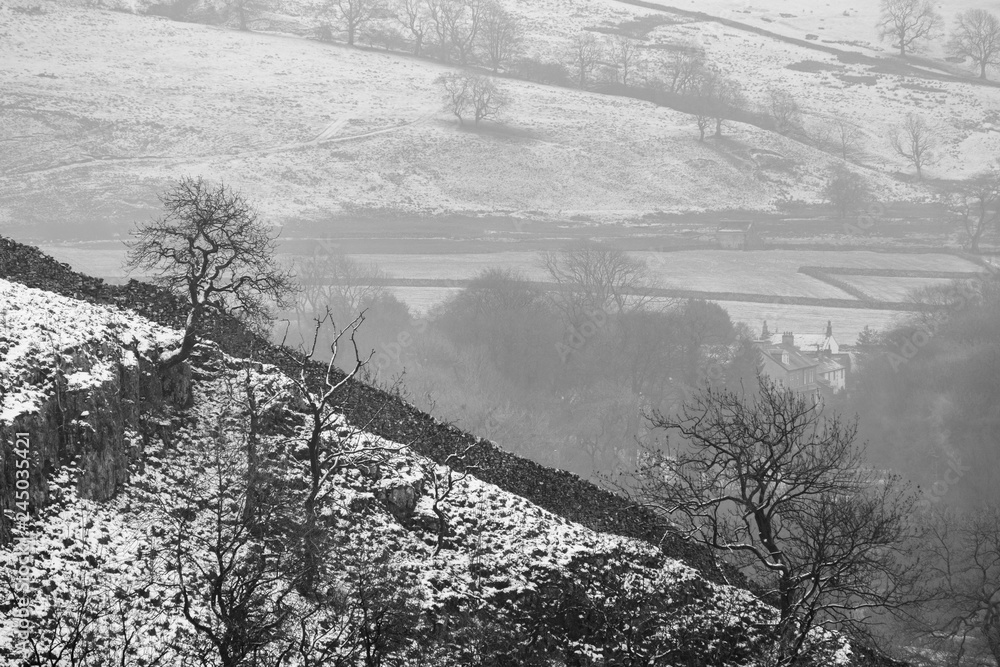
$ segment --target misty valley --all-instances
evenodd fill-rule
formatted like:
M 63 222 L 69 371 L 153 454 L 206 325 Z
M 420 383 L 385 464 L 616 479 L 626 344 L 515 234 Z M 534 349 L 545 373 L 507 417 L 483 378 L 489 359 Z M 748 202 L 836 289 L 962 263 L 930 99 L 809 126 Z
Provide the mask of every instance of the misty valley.
M 143 667 L 640 667 L 1000 667 L 1000 10 L 978 0 L 872 0 L 854 5 L 784 0 L 5 0 L 0 1 L 0 578 L 0 667 Z

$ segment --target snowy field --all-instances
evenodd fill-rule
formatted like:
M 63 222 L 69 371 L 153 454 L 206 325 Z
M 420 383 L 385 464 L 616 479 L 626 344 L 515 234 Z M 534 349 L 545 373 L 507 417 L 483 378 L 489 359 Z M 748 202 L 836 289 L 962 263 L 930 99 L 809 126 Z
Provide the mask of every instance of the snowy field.
M 47 2 L 40 17 L 0 9 L 6 37 L 0 44 L 8 103 L 0 112 L 0 137 L 6 148 L 0 162 L 0 225 L 124 224 L 156 210 L 156 193 L 182 174 L 209 173 L 249 192 L 265 214 L 279 222 L 320 217 L 362 209 L 426 214 L 472 211 L 557 219 L 583 213 L 600 220 L 630 219 L 647 212 L 732 209 L 768 210 L 782 200 L 815 201 L 831 158 L 819 150 L 751 126 L 732 125 L 727 141 L 699 143 L 690 116 L 639 101 L 506 80 L 514 101 L 501 127 L 462 131 L 443 111 L 434 79 L 448 68 L 399 56 L 355 50 L 289 36 L 244 33 L 117 12 L 87 11 Z M 776 77 L 809 94 L 803 103 L 817 123 L 833 110 L 865 109 L 858 123 L 875 130 L 912 107 L 911 91 L 888 95 L 899 83 L 889 76 L 872 91 L 849 85 L 827 90 L 815 78 L 827 75 L 786 70 L 784 65 L 819 55 L 751 35 L 724 35 L 717 24 L 663 25 L 650 33 L 650 43 L 698 38 L 754 92 L 775 84 Z M 610 2 L 578 4 L 565 18 L 559 1 L 533 5 L 531 46 L 563 60 L 569 36 L 584 27 L 632 19 L 650 12 Z M 941 122 L 976 128 L 995 96 L 993 91 L 949 83 Z M 972 128 L 960 138 L 951 129 L 941 153 L 990 154 L 993 138 Z M 867 173 L 884 199 L 919 198 L 919 191 L 872 169 Z M 780 169 L 758 164 L 760 154 L 776 154 L 786 161 Z M 871 167 L 903 168 L 883 155 Z
M 100 641 L 112 664 L 187 663 L 177 648 L 192 644 L 184 615 L 209 619 L 211 599 L 182 578 L 219 556 L 241 564 L 251 562 L 242 549 L 267 547 L 226 532 L 248 475 L 242 446 L 236 443 L 246 427 L 231 388 L 244 380 L 281 411 L 294 399 L 293 384 L 272 365 L 262 364 L 251 373 L 242 362 L 214 350 L 223 370 L 200 374 L 193 387 L 194 403 L 171 428 L 170 437 L 139 444 L 139 433 L 128 430 L 125 444 L 143 453 L 142 464 L 133 466 L 128 482 L 107 502 L 95 502 L 78 496 L 77 469 L 51 457 L 37 463 L 49 470 L 50 490 L 58 501 L 18 525 L 16 544 L 0 551 L 0 588 L 27 598 L 28 619 L 46 628 L 74 628 L 77 610 L 99 611 L 86 626 L 87 641 Z M 412 597 L 406 601 L 429 613 L 450 604 L 493 603 L 498 618 L 507 612 L 505 605 L 558 576 L 572 577 L 579 560 L 593 557 L 657 595 L 688 596 L 658 632 L 690 636 L 691 627 L 733 633 L 751 625 L 742 618 L 768 623 L 773 613 L 747 591 L 704 581 L 696 570 L 637 540 L 592 531 L 473 476 L 458 477 L 447 499 L 433 500 L 427 489 L 445 477 L 445 469 L 403 446 L 346 426 L 339 417 L 333 423 L 346 448 L 384 448 L 378 476 L 361 474 L 367 467 L 348 464 L 324 479 L 319 511 L 351 544 L 386 556 L 393 567 L 412 573 Z M 136 361 L 121 345 L 126 336 L 133 336 L 132 352 L 148 356 L 153 347 L 177 340 L 181 334 L 150 323 L 134 313 L 91 305 L 0 279 L 0 299 L 11 326 L 5 333 L 0 378 L 18 380 L 19 391 L 0 396 L 0 427 L 31 416 L 53 398 L 50 377 L 65 373 L 69 392 L 117 392 L 121 360 Z M 290 571 L 274 567 L 281 575 L 253 580 L 255 596 L 281 591 L 282 609 L 300 611 L 303 629 L 344 628 L 353 616 L 334 612 L 328 616 L 302 613 L 308 602 L 280 577 Z M 303 475 L 302 464 L 286 448 L 295 438 L 261 435 L 259 447 L 268 454 L 267 475 L 292 488 Z M 15 633 L 16 615 L 0 615 L 0 662 L 19 665 L 12 652 L 27 648 Z M 403 524 L 378 499 L 400 490 L 417 489 L 411 520 Z M 347 590 L 347 558 L 337 561 L 338 573 L 323 581 L 333 591 Z M 447 508 L 448 548 L 440 549 L 435 510 Z M 596 577 L 579 586 L 597 599 Z M 53 632 L 52 646 L 70 645 L 66 635 Z M 78 422 L 89 425 L 95 417 L 83 411 Z M 331 540 L 339 556 L 351 547 Z M 0 597 L 8 610 L 14 606 L 7 595 Z M 171 560 L 181 550 L 191 558 Z M 304 494 L 283 496 L 299 503 Z M 753 633 L 739 635 L 748 643 Z
M 927 174 L 941 178 L 963 177 L 989 166 L 1000 150 L 1000 118 L 996 111 L 1000 98 L 999 88 L 889 73 L 888 69 L 855 62 L 842 62 L 836 55 L 708 21 L 696 21 L 668 11 L 659 12 L 611 0 L 509 0 L 507 4 L 526 17 L 533 30 L 530 40 L 539 55 L 566 59 L 571 39 L 582 30 L 614 31 L 639 19 L 664 21 L 641 37 L 645 73 L 655 76 L 662 70 L 670 48 L 683 45 L 700 47 L 720 70 L 741 83 L 748 98 L 762 106 L 772 88 L 791 93 L 803 109 L 806 129 L 814 138 L 824 135 L 833 120 L 843 119 L 858 130 L 863 151 L 855 160 L 878 172 L 911 174 L 912 168 L 891 150 L 889 132 L 911 112 L 924 116 L 941 142 Z M 722 0 L 682 0 L 654 3 L 735 20 L 785 36 L 801 39 L 812 33 L 820 44 L 874 56 L 892 56 L 891 43 L 878 41 L 878 3 L 824 3 L 799 0 L 767 0 L 751 3 Z M 985 6 L 968 0 L 960 0 L 938 5 L 949 31 L 958 11 Z M 921 54 L 934 59 L 937 66 L 960 75 L 967 71 L 943 62 L 945 39 L 937 39 Z M 879 183 L 883 199 L 903 195 L 898 184 Z M 808 184 L 789 196 L 809 201 Z M 1000 7 L 994 2 L 985 8 L 997 11 Z M 549 18 L 556 15 L 563 17 L 558 23 Z

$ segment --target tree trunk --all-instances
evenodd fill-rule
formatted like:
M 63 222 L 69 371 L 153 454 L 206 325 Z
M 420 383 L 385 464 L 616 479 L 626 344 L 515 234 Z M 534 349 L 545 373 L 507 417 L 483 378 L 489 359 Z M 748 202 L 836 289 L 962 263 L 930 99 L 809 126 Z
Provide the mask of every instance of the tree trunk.
M 984 80 L 988 79 L 987 78 L 987 64 L 985 60 L 981 63 L 981 69 L 980 78 Z
M 196 307 L 189 311 L 186 323 L 184 335 L 180 349 L 172 355 L 161 361 L 159 369 L 161 374 L 178 365 L 189 358 L 197 342 L 196 329 L 201 320 L 202 313 L 201 308 Z

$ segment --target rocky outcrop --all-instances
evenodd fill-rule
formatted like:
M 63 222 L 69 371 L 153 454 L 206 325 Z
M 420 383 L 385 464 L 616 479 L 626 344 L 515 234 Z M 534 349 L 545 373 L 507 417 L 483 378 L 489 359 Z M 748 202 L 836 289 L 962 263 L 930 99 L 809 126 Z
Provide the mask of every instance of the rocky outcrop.
M 163 413 L 165 408 L 187 405 L 191 399 L 191 369 L 187 364 L 176 367 L 166 377 L 161 377 L 154 362 L 105 339 L 75 348 L 54 351 L 48 358 L 39 358 L 30 375 L 17 377 L 18 395 L 32 398 L 15 407 L 8 406 L 0 424 L 0 544 L 9 543 L 15 508 L 16 473 L 19 454 L 14 450 L 18 441 L 27 442 L 31 461 L 28 488 L 30 511 L 34 513 L 56 499 L 51 481 L 55 474 L 65 468 L 75 469 L 77 491 L 80 497 L 100 501 L 112 498 L 128 480 L 131 466 L 142 460 L 142 428 L 147 419 Z
M 338 407 L 352 424 L 366 424 L 365 430 L 395 442 L 408 443 L 416 450 L 440 463 L 478 443 L 466 463 L 476 467 L 478 477 L 525 498 L 550 511 L 598 531 L 637 538 L 658 546 L 665 554 L 688 562 L 714 581 L 743 581 L 739 573 L 731 572 L 725 577 L 708 550 L 683 541 L 659 516 L 568 472 L 548 468 L 500 449 L 493 444 L 437 421 L 394 394 L 360 382 L 350 382 Z M 95 303 L 126 306 L 157 323 L 176 328 L 183 328 L 187 312 L 178 297 L 165 290 L 135 281 L 118 287 L 76 272 L 33 247 L 0 236 L 0 276 L 33 287 Z M 301 370 L 283 354 L 233 318 L 213 314 L 206 318 L 199 333 L 203 340 L 214 340 L 222 351 L 237 358 L 258 358 L 274 364 L 290 375 Z M 326 368 L 323 364 L 307 362 L 310 379 L 319 387 Z

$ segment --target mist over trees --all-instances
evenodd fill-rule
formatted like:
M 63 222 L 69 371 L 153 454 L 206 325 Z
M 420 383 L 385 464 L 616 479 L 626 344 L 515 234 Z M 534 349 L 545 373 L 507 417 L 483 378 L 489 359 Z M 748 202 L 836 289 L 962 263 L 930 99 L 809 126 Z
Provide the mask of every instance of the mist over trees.
M 893 330 L 867 336 L 859 351 L 854 387 L 843 410 L 860 415 L 860 435 L 871 443 L 870 455 L 875 465 L 895 469 L 922 487 L 926 497 L 924 505 L 969 508 L 985 502 L 1000 503 L 1000 460 L 994 444 L 1000 432 L 995 400 L 1000 388 L 1000 287 L 994 272 L 984 272 L 983 278 L 925 290 L 919 294 L 919 299 L 940 309 L 915 316 L 910 323 Z
M 915 577 L 905 546 L 911 501 L 900 479 L 866 468 L 863 445 L 856 442 L 857 424 L 825 412 L 821 405 L 763 378 L 747 392 L 705 387 L 673 412 L 647 414 L 653 427 L 667 431 L 670 438 L 665 446 L 646 447 L 636 469 L 627 476 L 622 486 L 636 501 L 669 515 L 689 539 L 728 554 L 757 571 L 755 579 L 771 587 L 779 610 L 776 665 L 795 665 L 813 628 L 835 623 L 840 627 L 864 626 L 862 610 L 897 607 L 905 601 Z
M 720 306 L 699 300 L 670 301 L 655 296 L 656 283 L 648 266 L 617 249 L 596 245 L 582 245 L 539 256 L 539 268 L 550 276 L 545 289 L 516 270 L 487 267 L 455 295 L 423 317 L 415 317 L 383 290 L 339 287 L 322 291 L 307 285 L 299 304 L 301 323 L 292 323 L 291 342 L 311 332 L 306 319 L 323 299 L 348 291 L 365 310 L 365 322 L 355 333 L 362 354 L 375 349 L 369 370 L 374 381 L 389 384 L 402 376 L 402 389 L 415 404 L 524 455 L 588 475 L 622 466 L 634 457 L 636 438 L 644 432 L 641 410 L 672 406 L 710 379 L 738 382 L 755 374 L 755 359 L 744 356 L 742 371 L 736 371 L 742 345 L 752 334 L 735 326 Z M 324 272 L 371 283 L 382 271 L 336 255 L 323 261 L 355 269 Z M 350 322 L 345 313 L 336 315 L 338 324 Z M 303 267 L 314 267 L 318 260 L 303 260 Z

